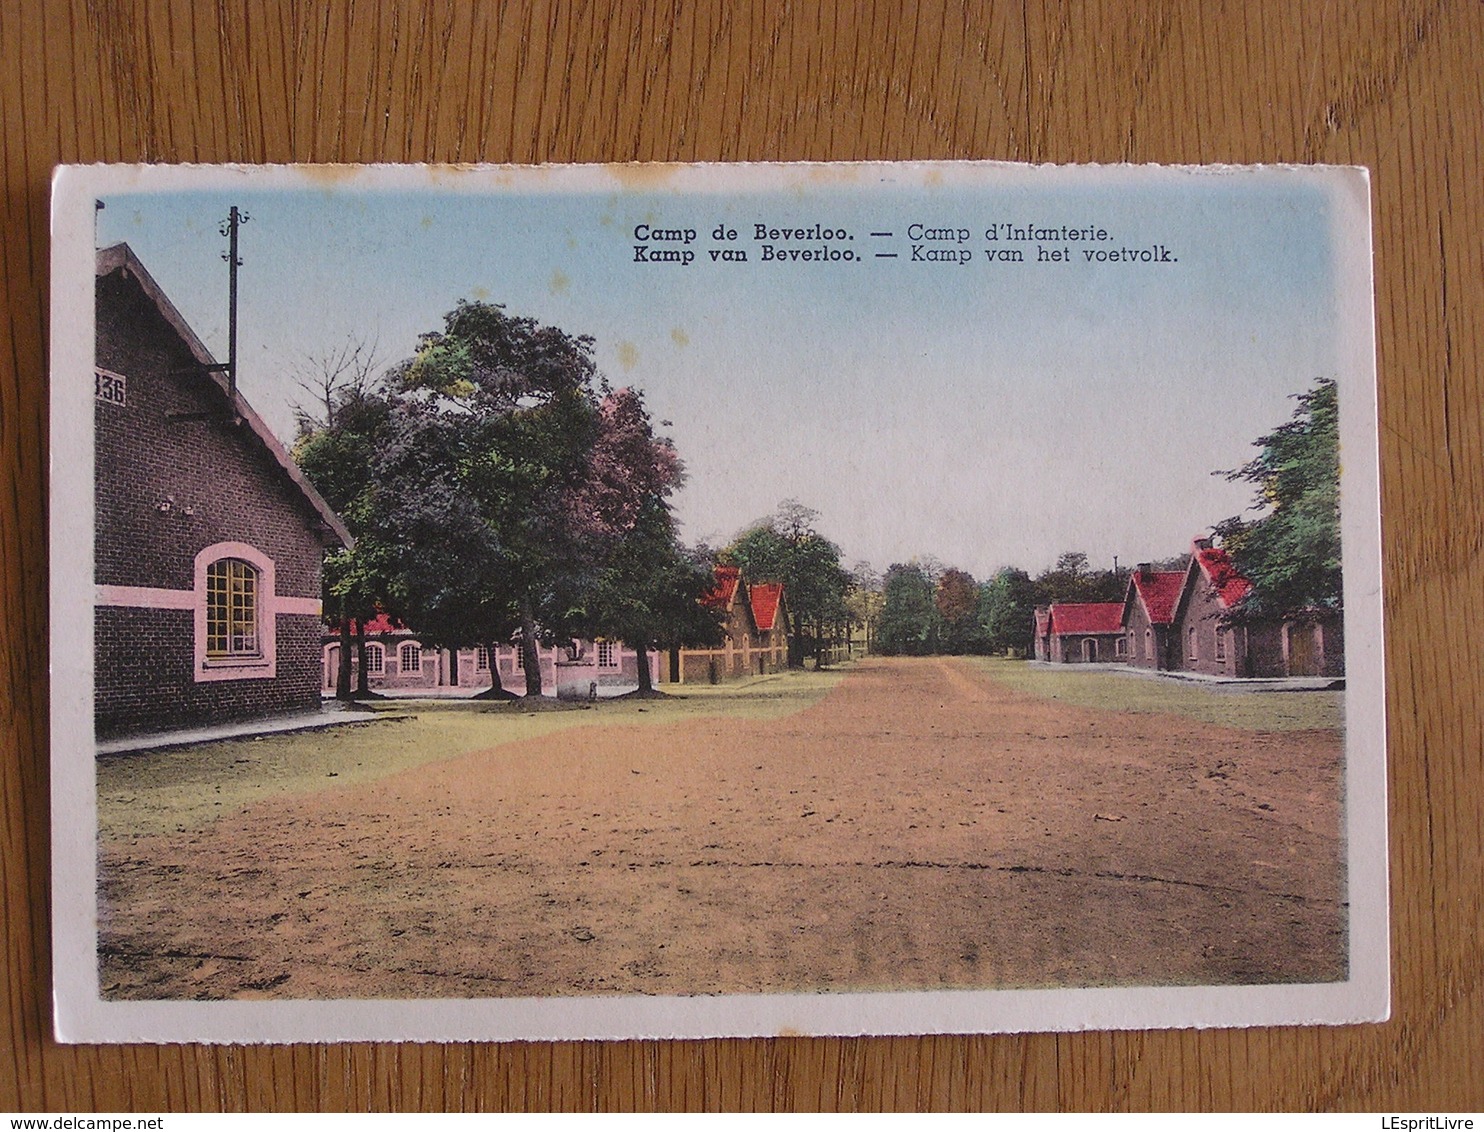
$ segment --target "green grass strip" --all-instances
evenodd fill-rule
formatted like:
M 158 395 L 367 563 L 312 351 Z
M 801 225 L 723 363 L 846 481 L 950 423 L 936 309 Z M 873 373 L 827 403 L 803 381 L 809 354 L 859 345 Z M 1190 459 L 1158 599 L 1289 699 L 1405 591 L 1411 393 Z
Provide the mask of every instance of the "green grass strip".
M 1211 685 L 1099 670 L 1078 670 L 1078 666 L 1044 667 L 1017 660 L 975 657 L 970 662 L 995 680 L 1019 692 L 1089 708 L 1180 715 L 1210 724 L 1254 731 L 1284 731 L 1343 728 L 1343 691 L 1238 691 Z
M 771 721 L 808 708 L 840 683 L 843 669 L 820 672 L 790 672 L 715 685 L 665 685 L 663 699 L 601 701 L 593 705 L 542 704 L 534 711 L 518 702 L 380 700 L 375 706 L 396 718 L 318 730 L 236 739 L 108 757 L 97 761 L 98 834 L 102 839 L 195 830 L 262 799 L 374 781 L 413 767 L 577 728 L 669 724 L 705 717 Z

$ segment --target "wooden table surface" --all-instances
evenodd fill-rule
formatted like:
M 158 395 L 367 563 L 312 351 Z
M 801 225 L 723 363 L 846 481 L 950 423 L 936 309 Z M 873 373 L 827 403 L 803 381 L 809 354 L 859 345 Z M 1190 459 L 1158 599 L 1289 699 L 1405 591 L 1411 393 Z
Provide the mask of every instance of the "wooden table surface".
M 1411 2 L 982 4 L 589 0 L 562 4 L 108 0 L 12 0 L 0 5 L 0 304 L 0 619 L 0 806 L 4 819 L 0 869 L 0 1110 L 635 1108 L 1336 1108 L 1432 1110 L 1484 1109 L 1484 914 L 1481 910 L 1481 812 L 1484 808 L 1484 300 L 1484 4 Z M 1035 162 L 1315 162 L 1367 164 L 1373 173 L 1388 648 L 1394 1016 L 1388 1024 L 1348 1028 L 838 1040 L 250 1047 L 59 1047 L 49 1036 L 46 360 L 47 322 L 49 173 L 56 162 L 482 162 L 851 159 L 996 158 Z

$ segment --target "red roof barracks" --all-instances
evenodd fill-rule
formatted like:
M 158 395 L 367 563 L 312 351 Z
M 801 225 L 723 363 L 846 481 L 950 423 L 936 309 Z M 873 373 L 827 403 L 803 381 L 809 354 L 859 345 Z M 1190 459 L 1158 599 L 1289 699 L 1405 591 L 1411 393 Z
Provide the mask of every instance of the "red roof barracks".
M 668 681 L 680 683 L 709 682 L 750 675 L 761 675 L 786 669 L 788 664 L 787 600 L 782 583 L 748 583 L 737 566 L 719 565 L 715 567 L 715 585 L 702 601 L 723 615 L 723 643 L 717 648 L 681 648 L 671 654 Z
M 1253 589 L 1251 582 L 1237 572 L 1226 552 L 1206 539 L 1196 539 L 1184 570 L 1157 572 L 1142 564 L 1132 573 L 1122 603 L 1057 603 L 1037 608 L 1034 615 L 1034 655 L 1037 660 L 1059 663 L 1123 663 L 1152 670 L 1183 671 L 1236 678 L 1303 676 L 1341 677 L 1344 673 L 1343 620 L 1334 611 L 1308 611 L 1282 618 L 1239 619 L 1233 616 Z

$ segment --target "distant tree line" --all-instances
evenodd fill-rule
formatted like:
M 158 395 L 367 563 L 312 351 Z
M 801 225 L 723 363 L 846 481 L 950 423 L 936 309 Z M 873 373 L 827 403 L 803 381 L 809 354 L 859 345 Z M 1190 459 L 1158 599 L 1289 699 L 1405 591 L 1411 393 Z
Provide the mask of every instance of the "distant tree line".
M 1060 555 L 1055 566 L 1034 578 L 1022 568 L 1008 567 L 982 582 L 957 567 L 943 567 L 931 559 L 892 564 L 882 581 L 882 601 L 874 635 L 876 651 L 889 655 L 1026 653 L 1032 645 L 1034 608 L 1038 605 L 1059 602 L 1121 601 L 1127 584 L 1128 570 L 1093 570 L 1085 553 L 1069 552 Z

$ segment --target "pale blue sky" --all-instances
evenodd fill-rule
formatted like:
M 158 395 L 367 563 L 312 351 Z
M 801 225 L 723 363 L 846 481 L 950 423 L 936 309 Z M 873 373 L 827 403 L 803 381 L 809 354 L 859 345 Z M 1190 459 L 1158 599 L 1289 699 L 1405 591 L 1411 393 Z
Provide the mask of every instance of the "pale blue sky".
M 1099 564 L 1165 557 L 1250 501 L 1250 488 L 1209 475 L 1249 459 L 1252 440 L 1292 414 L 1291 396 L 1339 364 L 1330 202 L 1318 182 L 1299 171 L 1190 176 L 1136 169 L 1093 177 L 1022 170 L 978 177 L 808 180 L 728 191 L 712 181 L 696 192 L 665 181 L 569 191 L 552 175 L 406 193 L 347 179 L 295 190 L 263 190 L 248 174 L 200 191 L 113 193 L 96 219 L 99 246 L 126 240 L 218 358 L 226 355 L 226 271 L 218 225 L 234 202 L 252 215 L 241 234 L 240 388 L 284 439 L 291 440 L 294 367 L 351 337 L 378 337 L 386 363 L 406 357 L 459 298 L 482 298 L 594 339 L 599 366 L 614 384 L 638 386 L 686 461 L 690 479 L 674 500 L 688 539 L 721 542 L 789 496 L 811 505 L 848 559 L 886 565 L 925 553 L 984 577 L 1003 564 L 1043 569 L 1063 550 L 1084 550 Z M 1072 243 L 1073 264 L 989 264 L 984 228 L 1003 222 L 1105 227 L 1109 248 L 1166 245 L 1178 263 L 1087 265 Z M 850 230 L 861 263 L 760 263 L 752 226 L 823 225 Z M 642 223 L 697 230 L 691 267 L 634 263 L 634 227 Z M 911 223 L 971 230 L 969 264 L 910 263 Z M 710 233 L 719 223 L 736 229 L 749 264 L 709 263 Z

